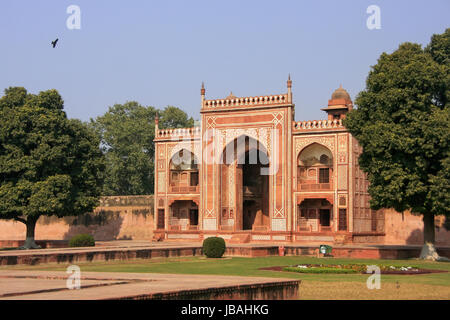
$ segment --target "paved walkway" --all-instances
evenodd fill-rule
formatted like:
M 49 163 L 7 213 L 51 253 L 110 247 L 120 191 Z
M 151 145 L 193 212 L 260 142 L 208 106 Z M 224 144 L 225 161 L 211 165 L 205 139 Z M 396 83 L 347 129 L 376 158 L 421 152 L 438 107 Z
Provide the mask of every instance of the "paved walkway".
M 51 253 L 53 254 L 64 253 L 87 252 L 91 252 L 112 251 L 120 249 L 136 249 L 159 248 L 163 249 L 166 248 L 178 248 L 201 247 L 203 243 L 199 242 L 157 242 L 133 240 L 123 241 L 118 240 L 116 241 L 96 241 L 96 247 L 60 248 L 39 249 L 21 250 L 0 250 L 0 256 L 21 255 L 27 255 Z
M 122 241 L 111 241 L 109 242 L 98 242 L 95 247 L 73 248 L 56 248 L 32 250 L 0 250 L 0 265 L 4 266 L 11 265 L 29 265 L 53 263 L 71 263 L 101 261 L 143 259 L 190 256 L 202 256 L 202 242 L 178 242 Z M 332 255 L 340 258 L 383 259 L 407 259 L 420 256 L 421 246 L 366 245 L 333 245 Z M 315 243 L 287 243 L 283 244 L 265 243 L 249 243 L 245 244 L 228 244 L 226 254 L 232 256 L 251 257 L 274 256 L 279 254 L 278 246 L 284 245 L 286 255 L 300 255 L 319 256 L 318 250 L 319 244 Z M 450 258 L 450 248 L 439 247 L 437 252 L 442 256 Z
M 208 291 L 213 293 L 225 288 L 238 294 L 246 285 L 251 290 L 259 290 L 263 287 L 277 287 L 279 292 L 282 285 L 298 287 L 299 281 L 297 280 L 254 277 L 191 275 L 143 273 L 82 272 L 81 276 L 81 288 L 69 290 L 66 285 L 69 274 L 65 272 L 51 271 L 26 271 L 0 270 L 0 299 L 39 300 L 80 300 L 134 298 L 143 298 L 173 296 L 187 291 L 204 293 Z
M 71 248 L 55 248 L 45 249 L 23 250 L 0 250 L 0 256 L 9 256 L 14 255 L 19 256 L 23 255 L 44 254 L 49 253 L 53 254 L 83 252 L 91 252 L 114 251 L 120 249 L 146 249 L 157 248 L 161 249 L 170 248 L 183 248 L 202 247 L 202 242 L 169 241 L 157 242 L 153 242 L 145 240 L 115 240 L 113 241 L 97 241 L 95 247 Z M 227 247 L 242 247 L 247 248 L 270 247 L 276 247 L 282 245 L 286 247 L 318 247 L 319 243 L 290 243 L 255 243 L 233 244 L 228 244 Z M 350 245 L 333 245 L 333 248 L 353 248 L 357 249 L 370 248 L 379 248 L 400 249 L 409 248 L 413 249 L 421 248 L 421 246 L 413 245 L 363 245 L 354 244 Z

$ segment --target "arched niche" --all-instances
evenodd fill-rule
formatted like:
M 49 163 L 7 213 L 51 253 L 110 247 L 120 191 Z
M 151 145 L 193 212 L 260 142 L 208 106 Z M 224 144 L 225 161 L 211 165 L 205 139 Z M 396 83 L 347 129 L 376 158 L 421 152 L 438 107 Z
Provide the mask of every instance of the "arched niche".
M 198 192 L 199 176 L 198 161 L 196 156 L 193 153 L 186 149 L 181 149 L 173 155 L 171 159 L 169 165 L 170 175 L 169 179 L 170 187 L 171 192 Z
M 318 143 L 314 143 L 302 149 L 297 158 L 297 181 L 299 190 L 328 190 L 332 189 L 333 175 L 333 156 L 330 150 L 326 147 Z
M 333 206 L 329 199 L 323 198 L 307 198 L 302 200 L 300 204 L 298 204 L 298 222 L 297 220 L 298 230 L 296 231 L 302 231 L 321 232 L 325 231 L 327 232 L 332 230 L 333 216 Z

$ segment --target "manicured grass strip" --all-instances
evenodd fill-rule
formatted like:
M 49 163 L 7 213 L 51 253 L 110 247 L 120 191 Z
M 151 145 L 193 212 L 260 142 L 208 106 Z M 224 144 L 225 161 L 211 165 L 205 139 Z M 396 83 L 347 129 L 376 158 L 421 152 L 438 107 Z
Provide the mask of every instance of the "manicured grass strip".
M 299 299 L 306 300 L 397 300 L 418 300 L 450 300 L 450 287 L 446 286 L 422 284 L 398 282 L 385 282 L 382 277 L 381 289 L 367 289 L 366 282 L 349 282 L 345 281 L 334 282 L 312 281 L 302 281 L 299 290 Z M 348 277 L 353 275 L 345 275 Z
M 425 269 L 436 269 L 450 271 L 450 263 L 423 261 L 414 259 L 404 260 L 362 259 L 334 258 L 320 258 L 304 256 L 288 256 L 282 257 L 274 256 L 272 257 L 228 257 L 220 259 L 208 259 L 204 257 L 191 257 L 142 259 L 117 261 L 80 262 L 75 264 L 79 265 L 82 272 L 92 271 L 97 272 L 163 273 L 188 274 L 251 276 L 298 279 L 303 281 L 338 282 L 358 282 L 365 285 L 369 274 L 346 274 L 324 273 L 320 274 L 288 272 L 284 272 L 260 269 L 277 266 L 293 266 L 301 264 L 350 264 L 407 266 L 412 265 Z M 421 284 L 445 286 L 450 287 L 450 272 L 415 275 L 382 275 L 382 282 Z M 0 266 L 0 269 L 27 270 L 46 270 L 65 271 L 68 266 L 74 262 L 61 264 Z

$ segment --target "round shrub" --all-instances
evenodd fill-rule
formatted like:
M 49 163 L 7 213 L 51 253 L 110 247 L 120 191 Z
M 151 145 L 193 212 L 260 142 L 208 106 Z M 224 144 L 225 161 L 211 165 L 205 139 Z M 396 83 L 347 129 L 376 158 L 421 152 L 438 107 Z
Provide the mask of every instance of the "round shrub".
M 92 235 L 88 234 L 78 234 L 70 239 L 69 243 L 69 247 L 82 247 L 95 246 L 95 241 Z
M 222 257 L 225 252 L 226 247 L 224 239 L 219 237 L 209 237 L 203 241 L 203 253 L 209 258 L 218 258 Z

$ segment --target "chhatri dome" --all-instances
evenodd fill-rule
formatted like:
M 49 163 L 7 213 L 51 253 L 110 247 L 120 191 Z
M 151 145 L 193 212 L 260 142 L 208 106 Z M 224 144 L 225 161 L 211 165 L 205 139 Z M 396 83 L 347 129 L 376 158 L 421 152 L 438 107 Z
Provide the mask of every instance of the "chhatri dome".
M 337 99 L 342 99 L 351 100 L 349 93 L 344 89 L 343 90 L 342 85 L 340 85 L 340 87 L 334 91 L 331 98 L 332 100 Z
M 345 118 L 345 114 L 353 108 L 352 102 L 349 93 L 341 86 L 333 92 L 331 98 L 328 102 L 328 106 L 320 110 L 327 111 L 329 120 L 341 119 Z

